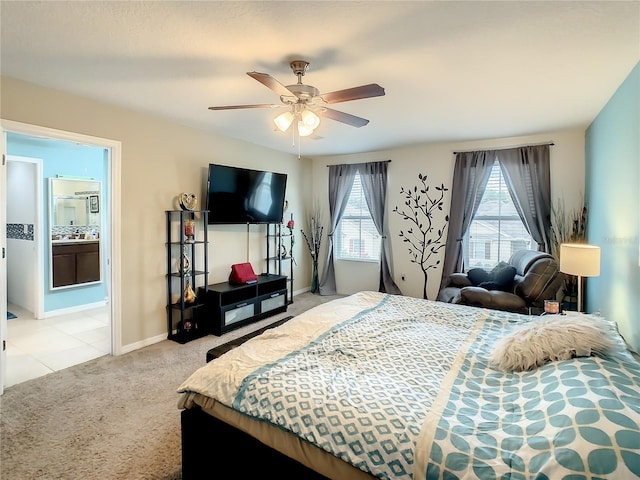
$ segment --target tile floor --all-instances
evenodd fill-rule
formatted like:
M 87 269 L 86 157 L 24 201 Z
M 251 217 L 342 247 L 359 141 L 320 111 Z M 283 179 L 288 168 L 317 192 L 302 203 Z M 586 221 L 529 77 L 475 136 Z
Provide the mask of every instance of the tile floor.
M 45 375 L 110 353 L 109 315 L 107 306 L 60 316 L 37 320 L 32 313 L 9 303 L 7 310 L 18 317 L 7 321 L 7 364 L 5 388 L 19 383 Z

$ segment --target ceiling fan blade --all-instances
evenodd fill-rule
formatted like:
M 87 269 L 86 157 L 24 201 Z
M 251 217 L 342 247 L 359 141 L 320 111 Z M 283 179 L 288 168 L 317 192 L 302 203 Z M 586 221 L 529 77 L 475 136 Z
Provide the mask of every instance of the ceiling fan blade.
M 367 125 L 369 122 L 369 120 L 356 116 L 347 113 L 324 107 L 324 108 L 317 110 L 318 115 L 353 126 L 358 128 Z
M 319 96 L 328 104 L 343 102 L 360 99 L 381 96 L 385 96 L 385 90 L 379 84 L 370 84 L 323 94 Z
M 287 88 L 272 76 L 268 74 L 256 72 L 247 72 L 247 74 L 253 78 L 266 86 L 281 96 L 290 96 L 295 95 Z
M 279 108 L 283 105 L 271 104 L 254 104 L 252 105 L 240 105 L 224 106 L 208 107 L 209 110 L 227 110 L 239 109 L 262 108 Z

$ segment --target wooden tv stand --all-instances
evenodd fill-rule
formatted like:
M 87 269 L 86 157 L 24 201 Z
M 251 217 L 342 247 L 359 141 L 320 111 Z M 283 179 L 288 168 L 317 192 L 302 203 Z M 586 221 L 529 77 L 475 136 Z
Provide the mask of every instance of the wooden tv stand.
M 257 282 L 250 284 L 232 284 L 225 282 L 210 285 L 206 288 L 200 287 L 198 297 L 205 302 L 204 313 L 211 328 L 211 333 L 218 336 L 239 327 L 287 310 L 287 277 L 282 275 L 268 274 L 262 274 L 257 276 Z

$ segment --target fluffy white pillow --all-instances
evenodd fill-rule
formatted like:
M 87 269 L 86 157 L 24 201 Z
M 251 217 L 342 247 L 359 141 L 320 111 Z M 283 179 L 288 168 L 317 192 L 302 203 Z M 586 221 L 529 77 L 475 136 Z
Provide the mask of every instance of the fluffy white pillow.
M 606 320 L 580 315 L 569 315 L 567 316 L 544 316 L 539 319 L 529 322 L 523 327 L 517 329 L 501 339 L 494 345 L 494 349 L 489 358 L 489 364 L 493 367 L 506 371 L 524 371 L 533 369 L 552 361 L 565 360 L 577 357 L 595 355 L 605 355 L 618 345 L 612 334 L 611 326 Z

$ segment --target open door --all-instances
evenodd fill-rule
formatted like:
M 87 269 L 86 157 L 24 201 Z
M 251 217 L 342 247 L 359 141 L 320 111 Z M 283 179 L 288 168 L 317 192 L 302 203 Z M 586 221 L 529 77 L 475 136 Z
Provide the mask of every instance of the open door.
M 0 345 L 0 395 L 4 394 L 4 388 L 6 373 L 6 349 L 7 327 L 7 288 L 6 265 L 6 201 L 0 202 Z M 2 161 L 0 167 L 0 192 L 6 192 L 6 140 L 4 131 L 0 126 L 0 153 Z

